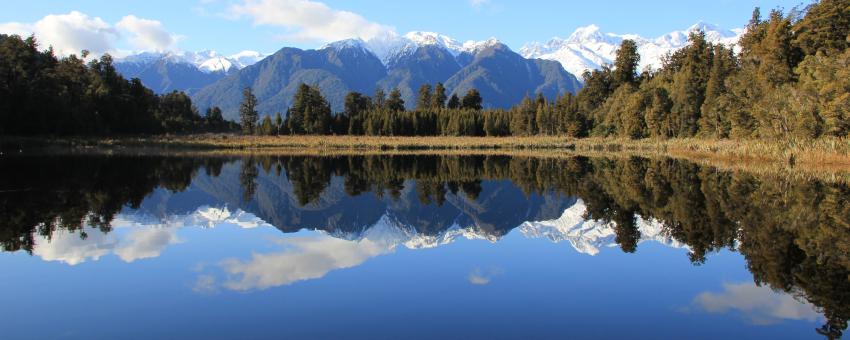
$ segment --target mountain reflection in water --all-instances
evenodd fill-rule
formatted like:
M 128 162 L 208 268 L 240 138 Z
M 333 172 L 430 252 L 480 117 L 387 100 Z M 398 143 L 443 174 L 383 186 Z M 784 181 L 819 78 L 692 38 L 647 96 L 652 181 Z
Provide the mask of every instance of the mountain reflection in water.
M 349 156 L 327 157 L 281 156 L 216 157 L 42 156 L 0 158 L 0 245 L 7 252 L 24 251 L 45 260 L 77 265 L 113 255 L 127 264 L 153 258 L 185 242 L 178 231 L 187 227 L 220 228 L 276 228 L 290 236 L 273 238 L 271 249 L 214 263 L 215 271 L 201 268 L 192 289 L 198 292 L 262 290 L 321 278 L 335 270 L 360 266 L 371 259 L 403 249 L 423 249 L 448 245 L 459 239 L 479 239 L 497 243 L 510 234 L 567 243 L 579 253 L 595 256 L 611 246 L 632 254 L 648 243 L 681 249 L 695 266 L 710 263 L 713 252 L 732 251 L 742 254 L 754 281 L 725 283 L 722 291 L 707 291 L 695 297 L 689 308 L 712 313 L 738 311 L 757 324 L 770 324 L 783 320 L 822 320 L 818 333 L 838 338 L 846 328 L 850 312 L 850 186 L 810 179 L 731 172 L 670 159 L 534 158 L 497 156 Z M 502 275 L 500 268 L 476 268 L 468 276 L 470 284 L 485 285 Z

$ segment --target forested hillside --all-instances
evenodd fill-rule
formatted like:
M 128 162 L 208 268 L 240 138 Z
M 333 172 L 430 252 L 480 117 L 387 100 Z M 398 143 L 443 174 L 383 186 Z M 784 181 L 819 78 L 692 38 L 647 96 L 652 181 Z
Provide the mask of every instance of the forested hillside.
M 57 59 L 52 49 L 40 51 L 35 37 L 25 38 L 0 34 L 0 135 L 112 135 L 161 133 L 165 132 L 182 133 L 209 131 L 229 131 L 238 128 L 235 124 L 224 120 L 220 109 L 209 108 L 206 115 L 202 117 L 184 92 L 174 92 L 158 95 L 143 85 L 139 79 L 127 80 L 115 71 L 112 57 L 108 55 L 86 62 L 87 52 L 83 50 L 79 57 L 74 55 Z

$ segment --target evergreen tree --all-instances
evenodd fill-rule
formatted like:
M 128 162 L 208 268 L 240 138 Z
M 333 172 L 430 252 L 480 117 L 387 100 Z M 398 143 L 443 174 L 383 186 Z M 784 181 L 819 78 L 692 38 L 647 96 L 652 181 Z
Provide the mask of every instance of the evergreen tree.
M 821 0 L 811 4 L 807 9 L 804 17 L 794 25 L 794 45 L 800 48 L 805 55 L 814 55 L 820 52 L 831 54 L 838 53 L 850 48 L 850 39 L 847 38 L 850 31 L 850 3 L 846 0 Z
M 440 109 L 445 107 L 447 98 L 445 86 L 442 83 L 438 82 L 435 86 L 434 90 L 434 94 L 431 99 L 432 99 L 431 106 L 432 109 Z
M 260 135 L 274 135 L 275 130 L 274 129 L 272 120 L 270 116 L 265 116 L 262 121 L 262 122 L 259 127 L 257 134 Z
M 368 111 L 372 109 L 370 98 L 357 92 L 351 92 L 346 95 L 344 102 L 344 115 L 348 117 L 349 121 L 347 133 L 353 135 L 360 135 L 364 133 L 363 125 Z
M 416 110 L 421 111 L 426 110 L 431 107 L 433 103 L 433 99 L 432 90 L 431 86 L 427 84 L 423 84 L 419 89 L 418 94 L 416 106 Z
M 622 42 L 616 54 L 614 65 L 613 75 L 614 87 L 624 84 L 633 84 L 636 82 L 637 70 L 640 60 L 640 55 L 637 50 L 637 45 L 633 40 L 625 39 Z
M 452 94 L 452 95 L 447 104 L 447 108 L 452 109 L 459 109 L 461 106 L 461 102 L 459 98 L 456 94 Z
M 700 126 L 700 130 L 703 135 L 718 138 L 726 138 L 730 136 L 731 130 L 731 123 L 723 94 L 727 92 L 726 85 L 727 79 L 737 71 L 737 62 L 732 50 L 721 45 L 712 46 L 713 55 L 713 59 L 708 81 L 706 85 L 705 100 L 701 108 Z
M 483 108 L 482 105 L 483 100 L 479 92 L 475 89 L 469 89 L 466 94 L 461 101 L 461 109 L 477 110 L 481 110 Z
M 690 45 L 681 50 L 681 67 L 675 74 L 673 78 L 673 88 L 671 95 L 673 102 L 672 112 L 676 136 L 683 137 L 695 136 L 698 131 L 702 105 L 705 99 L 705 89 L 709 76 L 709 72 L 711 63 L 709 49 L 709 45 L 706 41 L 704 32 L 691 32 L 689 37 Z
M 372 98 L 372 102 L 376 110 L 377 109 L 382 109 L 386 108 L 386 95 L 383 89 L 379 88 L 378 88 Z
M 243 133 L 246 134 L 254 134 L 256 129 L 256 125 L 260 114 L 256 110 L 257 100 L 250 87 L 246 87 L 243 91 L 243 100 L 240 106 L 239 114 Z
M 273 123 L 273 127 L 274 135 L 281 135 L 283 126 L 284 125 L 282 117 L 280 113 L 281 112 L 277 112 L 276 111 L 275 116 Z
M 405 104 L 400 91 L 397 87 L 391 91 L 387 100 L 386 101 L 386 108 L 391 112 L 401 112 L 405 110 Z

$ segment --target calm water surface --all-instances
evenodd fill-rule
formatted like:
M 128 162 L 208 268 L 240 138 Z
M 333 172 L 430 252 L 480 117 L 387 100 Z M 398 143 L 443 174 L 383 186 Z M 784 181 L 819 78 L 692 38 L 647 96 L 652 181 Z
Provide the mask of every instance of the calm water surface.
M 3 339 L 368 338 L 562 338 L 800 339 L 842 336 L 850 311 L 850 187 L 813 180 L 728 172 L 670 159 L 628 159 L 419 156 L 344 156 L 336 157 L 0 156 L 0 301 L 5 306 L 0 322 Z

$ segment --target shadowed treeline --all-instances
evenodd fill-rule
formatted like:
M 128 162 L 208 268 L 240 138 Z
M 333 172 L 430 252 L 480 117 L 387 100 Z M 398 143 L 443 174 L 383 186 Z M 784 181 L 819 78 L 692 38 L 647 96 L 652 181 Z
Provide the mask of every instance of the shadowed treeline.
M 7 251 L 25 250 L 29 252 L 33 250 L 35 233 L 48 237 L 58 229 L 80 231 L 80 237 L 86 237 L 83 227 L 89 225 L 105 232 L 110 230 L 112 219 L 125 207 L 138 207 L 149 193 L 158 187 L 173 191 L 181 191 L 190 185 L 196 172 L 202 167 L 212 176 L 219 173 L 224 160 L 158 157 L 21 157 L 0 160 L 0 245 Z
M 437 233 L 447 225 L 426 223 L 436 211 L 417 208 L 442 206 L 454 198 L 473 202 L 475 209 L 488 209 L 485 201 L 499 199 L 498 195 L 483 196 L 488 183 L 508 182 L 528 197 L 541 194 L 580 198 L 586 206 L 586 218 L 615 223 L 616 241 L 624 252 L 637 252 L 640 235 L 636 217 L 659 220 L 668 236 L 689 246 L 691 262 L 698 265 L 710 260 L 709 254 L 725 248 L 743 254 L 756 282 L 806 300 L 820 308 L 828 323 L 818 331 L 834 337 L 841 334 L 850 315 L 850 190 L 846 184 L 779 176 L 759 176 L 743 172 L 730 172 L 678 160 L 637 158 L 611 159 L 578 157 L 561 159 L 499 156 L 371 156 L 248 156 L 241 158 L 113 157 L 5 158 L 0 163 L 0 241 L 6 251 L 33 250 L 33 235 L 48 236 L 57 229 L 79 230 L 87 223 L 108 232 L 111 220 L 125 207 L 137 208 L 156 187 L 176 192 L 189 188 L 200 168 L 207 172 L 209 181 L 238 181 L 243 203 L 257 200 L 272 190 L 270 180 L 291 190 L 294 205 L 319 211 L 316 206 L 328 196 L 334 183 L 342 186 L 345 200 L 368 194 L 391 201 L 402 200 L 409 193 L 418 204 L 402 204 L 396 209 L 406 209 L 424 225 L 418 232 Z M 239 177 L 215 177 L 232 161 Z M 518 225 L 513 225 L 506 230 L 496 228 L 490 231 L 500 237 Z M 244 209 L 263 216 L 258 207 L 245 204 Z M 332 231 L 333 226 L 314 226 Z

